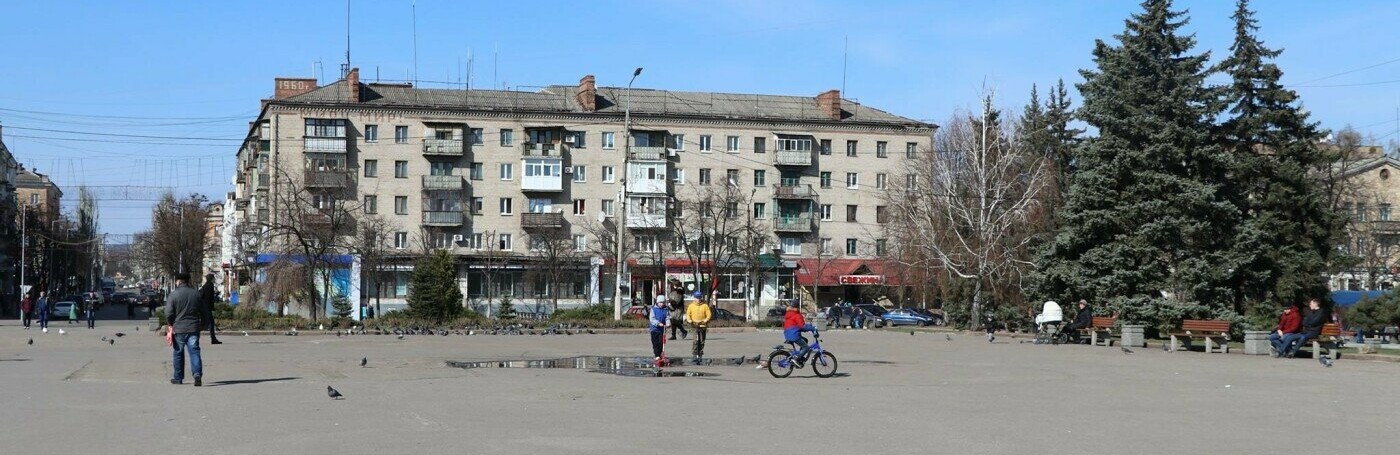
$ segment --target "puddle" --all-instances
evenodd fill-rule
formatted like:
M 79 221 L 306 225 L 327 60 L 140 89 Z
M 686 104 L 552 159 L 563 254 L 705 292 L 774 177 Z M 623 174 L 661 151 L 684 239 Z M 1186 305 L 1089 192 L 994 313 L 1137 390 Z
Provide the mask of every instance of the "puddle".
M 716 373 L 654 369 L 594 369 L 587 372 L 610 374 L 629 377 L 716 377 L 720 375 Z

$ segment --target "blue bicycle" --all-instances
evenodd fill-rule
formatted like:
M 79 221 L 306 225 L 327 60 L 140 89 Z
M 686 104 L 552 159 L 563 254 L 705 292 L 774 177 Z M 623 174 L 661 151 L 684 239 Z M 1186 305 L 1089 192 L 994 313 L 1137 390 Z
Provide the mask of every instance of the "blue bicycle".
M 805 362 L 810 361 L 812 369 L 817 376 L 823 378 L 829 378 L 835 374 L 838 366 L 836 357 L 830 352 L 824 350 L 821 345 L 819 332 L 813 331 L 815 342 L 810 345 L 807 354 L 801 358 L 793 357 L 800 349 L 796 342 L 787 342 L 791 349 L 782 345 L 776 346 L 774 351 L 768 356 L 767 369 L 774 378 L 785 378 L 791 375 L 794 370 L 802 368 Z

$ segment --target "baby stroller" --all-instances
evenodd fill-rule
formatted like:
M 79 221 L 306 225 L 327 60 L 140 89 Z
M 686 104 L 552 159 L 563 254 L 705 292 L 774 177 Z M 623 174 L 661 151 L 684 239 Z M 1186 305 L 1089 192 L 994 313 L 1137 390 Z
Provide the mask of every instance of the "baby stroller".
M 1046 301 L 1040 314 L 1035 316 L 1034 320 L 1037 331 L 1034 344 L 1060 344 L 1068 341 L 1068 334 L 1061 331 L 1061 327 L 1063 323 L 1063 313 L 1059 305 L 1053 301 Z

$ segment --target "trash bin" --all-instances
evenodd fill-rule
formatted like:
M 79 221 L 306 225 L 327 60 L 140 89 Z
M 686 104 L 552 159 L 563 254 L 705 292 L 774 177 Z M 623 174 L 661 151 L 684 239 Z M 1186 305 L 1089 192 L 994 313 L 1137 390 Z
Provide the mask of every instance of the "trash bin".
M 1141 347 L 1145 347 L 1145 326 L 1141 325 L 1123 325 L 1121 331 L 1121 346 Z
M 1270 332 L 1266 331 L 1244 331 L 1244 353 L 1247 355 L 1266 355 L 1270 354 L 1270 344 L 1268 337 Z

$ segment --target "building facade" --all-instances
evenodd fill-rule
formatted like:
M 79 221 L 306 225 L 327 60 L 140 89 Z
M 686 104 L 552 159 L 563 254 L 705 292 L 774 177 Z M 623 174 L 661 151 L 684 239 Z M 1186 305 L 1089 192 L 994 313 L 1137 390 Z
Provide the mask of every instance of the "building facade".
M 21 230 L 16 182 L 20 168 L 4 141 L 2 124 L 0 127 L 0 300 L 0 314 L 11 316 L 17 314 L 17 303 L 20 295 L 19 282 L 17 272 L 20 268 Z
M 1329 278 L 1329 285 L 1332 290 L 1358 291 L 1391 290 L 1400 282 L 1400 214 L 1393 212 L 1400 200 L 1400 160 L 1382 153 L 1378 147 L 1367 147 L 1368 153 L 1343 165 L 1343 193 L 1341 209 L 1350 216 L 1344 251 L 1357 259 L 1354 266 Z
M 361 83 L 355 69 L 346 78 L 323 86 L 310 79 L 275 79 L 275 97 L 266 101 L 242 148 L 226 230 L 255 234 L 279 223 L 280 205 L 299 200 L 322 208 L 341 202 L 362 216 L 385 220 L 391 234 L 385 237 L 389 263 L 368 268 L 360 302 L 380 301 L 381 311 L 401 305 L 407 292 L 408 260 L 425 250 L 446 249 L 459 259 L 459 284 L 471 307 L 490 313 L 505 298 L 524 311 L 612 300 L 617 266 L 616 231 L 622 227 L 624 300 L 647 303 L 671 281 L 716 294 L 723 308 L 752 316 L 780 299 L 803 297 L 795 276 L 801 262 L 840 257 L 852 271 L 877 269 L 861 262 L 883 262 L 884 192 L 906 183 L 905 164 L 930 148 L 935 125 L 900 117 L 841 98 L 835 89 L 812 97 L 690 92 L 600 87 L 587 75 L 576 85 L 546 87 L 538 92 L 424 89 L 402 84 Z M 229 253 L 229 257 L 250 257 L 247 251 Z M 877 280 L 851 280 L 853 287 Z

